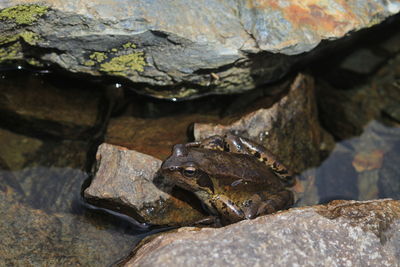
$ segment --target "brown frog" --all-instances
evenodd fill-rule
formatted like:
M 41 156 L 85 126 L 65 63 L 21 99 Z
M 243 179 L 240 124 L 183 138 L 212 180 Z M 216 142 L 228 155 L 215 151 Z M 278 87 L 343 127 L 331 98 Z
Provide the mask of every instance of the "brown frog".
M 194 193 L 204 204 L 213 217 L 220 219 L 220 223 L 224 225 L 236 222 L 245 219 L 251 219 L 263 214 L 268 214 L 287 207 L 293 204 L 293 193 L 285 188 L 293 185 L 294 180 L 290 171 L 276 159 L 274 155 L 265 148 L 245 138 L 229 134 L 225 136 L 214 136 L 199 142 L 175 145 L 171 156 L 162 163 L 161 170 L 162 175 L 173 182 L 178 186 Z

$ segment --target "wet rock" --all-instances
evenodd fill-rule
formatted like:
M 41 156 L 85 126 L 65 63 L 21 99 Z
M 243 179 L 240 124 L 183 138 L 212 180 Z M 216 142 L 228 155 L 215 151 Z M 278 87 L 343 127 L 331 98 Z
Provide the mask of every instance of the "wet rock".
M 386 153 L 384 159 L 382 168 L 379 171 L 379 180 L 378 184 L 379 188 L 379 196 L 385 196 L 390 197 L 396 199 L 400 199 L 400 170 L 398 166 L 400 166 L 400 139 L 392 148 L 391 150 Z
M 387 58 L 381 55 L 378 55 L 372 51 L 367 49 L 360 49 L 355 51 L 351 55 L 347 56 L 340 66 L 343 69 L 353 71 L 357 73 L 364 74 L 368 74 L 372 73 L 378 69 L 385 61 Z
M 4 162 L 2 166 L 6 166 L 11 169 L 15 170 L 19 170 L 23 168 L 27 165 L 30 160 L 29 155 L 35 154 L 40 148 L 44 143 L 39 139 L 18 134 L 4 129 L 0 129 L 0 144 L 1 156 Z
M 318 189 L 318 194 L 320 198 L 320 201 L 324 203 L 336 199 L 358 199 L 359 193 L 357 183 L 357 173 L 352 165 L 352 161 L 354 154 L 352 150 L 340 144 L 337 144 L 332 152 L 326 160 L 316 169 L 316 185 Z
M 400 74 L 400 69 L 399 65 L 400 59 L 400 54 L 391 59 L 372 76 L 367 79 L 363 79 L 354 84 L 345 84 L 353 80 L 350 78 L 336 77 L 336 81 L 320 81 L 317 83 L 318 101 L 320 116 L 323 126 L 338 139 L 347 139 L 353 136 L 361 134 L 363 129 L 371 120 L 376 119 L 392 125 L 398 125 L 399 113 L 398 108 L 400 101 L 400 94 L 398 82 L 398 78 Z M 334 67 L 333 72 L 338 71 Z M 360 60 L 359 64 L 363 64 Z
M 175 116 L 169 116 L 157 118 L 142 118 L 125 116 L 111 119 L 106 132 L 105 142 L 112 144 L 126 147 L 161 159 L 165 159 L 170 155 L 172 147 L 174 144 L 187 142 L 187 136 L 186 134 L 188 125 L 194 121 L 203 117 L 194 115 L 190 116 L 180 115 Z
M 258 85 L 275 80 L 285 74 L 293 63 L 303 57 L 287 57 L 309 51 L 322 41 L 340 38 L 352 31 L 369 27 L 400 11 L 399 1 L 354 0 L 345 2 L 334 0 L 323 2 L 280 1 L 276 2 L 254 1 L 250 2 L 234 1 L 209 1 L 205 4 L 201 2 L 176 0 L 172 2 L 129 0 L 97 3 L 92 1 L 82 0 L 67 4 L 60 0 L 33 1 L 11 0 L 0 3 L 0 46 L 0 61 L 23 59 L 34 65 L 55 64 L 69 71 L 101 75 L 113 75 L 127 78 L 141 86 L 137 90 L 156 97 L 181 98 L 211 93 L 227 93 L 251 89 Z
M 300 74 L 295 79 L 290 87 L 289 93 L 278 102 L 269 108 L 263 108 L 250 113 L 244 116 L 238 120 L 228 125 L 195 123 L 194 128 L 194 135 L 196 140 L 201 140 L 213 135 L 223 135 L 224 133 L 231 132 L 246 137 L 263 145 L 274 153 L 284 163 L 292 168 L 295 172 L 299 172 L 309 167 L 317 165 L 320 160 L 320 154 L 321 150 L 329 150 L 333 143 L 331 138 L 319 125 L 315 99 L 314 94 L 314 83 L 311 77 Z
M 63 266 L 67 265 L 98 266 L 102 266 L 109 265 L 128 253 L 134 239 L 130 236 L 123 235 L 108 225 L 108 230 L 104 229 L 105 225 L 97 226 L 104 228 L 100 235 L 98 229 L 82 217 L 72 216 L 70 214 L 60 213 L 51 215 L 41 210 L 34 209 L 18 202 L 18 198 L 12 191 L 2 191 L 0 187 L 0 226 L 2 230 L 0 234 L 1 241 L 0 248 L 0 266 Z
M 316 170 L 316 182 L 318 189 L 318 193 L 322 202 L 334 199 L 349 199 L 368 200 L 380 197 L 392 197 L 398 199 L 398 177 L 393 169 L 397 169 L 396 159 L 400 151 L 396 149 L 400 140 L 400 128 L 394 128 L 386 126 L 376 121 L 372 121 L 365 127 L 361 136 L 350 139 L 337 143 L 334 149 L 327 159 Z
M 161 161 L 157 159 L 147 155 L 121 147 L 115 146 L 108 144 L 100 145 L 96 156 L 97 160 L 97 165 L 94 177 L 89 187 L 85 190 L 84 195 L 88 202 L 98 206 L 106 208 L 125 214 L 134 218 L 140 222 L 144 222 L 159 225 L 175 225 L 190 224 L 201 219 L 205 216 L 188 204 L 172 196 L 173 186 L 162 180 L 162 178 L 157 176 L 157 171 L 161 165 Z
M 132 259 L 126 262 L 125 266 L 222 266 L 228 265 L 239 266 L 280 266 L 297 265 L 318 266 L 322 265 L 339 266 L 398 266 L 400 255 L 398 248 L 400 240 L 400 202 L 392 200 L 377 200 L 364 202 L 350 201 L 334 201 L 326 205 L 292 209 L 272 215 L 262 216 L 250 221 L 243 221 L 223 228 L 213 229 L 182 228 L 176 231 L 149 238 L 136 249 Z
M 74 141 L 62 141 L 48 140 L 44 141 L 40 139 L 21 135 L 6 130 L 0 129 L 0 149 L 2 152 L 2 159 L 7 166 L 6 170 L 10 171 L 15 182 L 14 185 L 18 184 L 22 195 L 24 196 L 24 201 L 33 207 L 37 208 L 41 208 L 47 211 L 69 212 L 80 198 L 81 185 L 88 176 L 84 170 L 87 156 L 88 144 L 84 142 Z
M 57 81 L 46 80 L 31 73 L 22 72 L 7 73 L 0 84 L 0 126 L 10 129 L 20 133 L 38 136 L 46 136 L 57 137 L 67 139 L 87 139 L 92 138 L 101 129 L 101 124 L 100 120 L 104 111 L 100 107 L 102 96 L 101 90 L 89 90 L 84 82 L 80 84 L 70 84 L 63 82 L 63 84 L 55 84 Z

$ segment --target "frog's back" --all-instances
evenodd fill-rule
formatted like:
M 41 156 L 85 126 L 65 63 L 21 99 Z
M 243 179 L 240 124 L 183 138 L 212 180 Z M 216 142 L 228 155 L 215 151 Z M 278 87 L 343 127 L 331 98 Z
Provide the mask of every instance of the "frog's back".
M 198 148 L 192 148 L 190 151 L 191 157 L 195 158 L 197 163 L 202 170 L 214 178 L 218 180 L 221 185 L 235 185 L 241 187 L 240 185 L 251 184 L 255 185 L 259 188 L 260 186 L 264 188 L 282 188 L 282 184 L 280 180 L 272 171 L 269 167 L 255 157 L 250 155 Z

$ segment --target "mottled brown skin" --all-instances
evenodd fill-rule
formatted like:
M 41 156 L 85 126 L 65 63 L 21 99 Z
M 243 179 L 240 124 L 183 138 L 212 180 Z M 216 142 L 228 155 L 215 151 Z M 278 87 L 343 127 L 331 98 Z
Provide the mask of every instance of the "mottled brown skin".
M 294 179 L 286 167 L 277 161 L 273 154 L 261 146 L 247 139 L 233 135 L 223 136 L 214 136 L 200 142 L 175 145 L 171 156 L 162 163 L 161 170 L 162 175 L 173 181 L 176 185 L 192 192 L 202 201 L 213 216 L 218 217 L 223 225 L 229 224 L 245 219 L 251 219 L 263 214 L 268 214 L 287 207 L 293 204 L 293 193 L 285 188 L 292 185 Z

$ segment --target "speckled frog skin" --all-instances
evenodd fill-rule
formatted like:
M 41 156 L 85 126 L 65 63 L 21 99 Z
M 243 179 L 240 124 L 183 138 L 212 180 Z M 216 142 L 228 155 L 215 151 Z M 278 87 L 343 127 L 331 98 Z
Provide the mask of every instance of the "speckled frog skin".
M 202 201 L 211 215 L 223 225 L 233 223 L 245 219 L 251 219 L 263 214 L 268 214 L 287 207 L 293 204 L 293 193 L 285 187 L 293 186 L 294 180 L 290 171 L 282 164 L 277 161 L 274 155 L 262 146 L 242 137 L 229 134 L 225 136 L 214 136 L 199 142 L 175 145 L 171 156 L 162 163 L 161 174 L 181 188 L 191 191 Z

